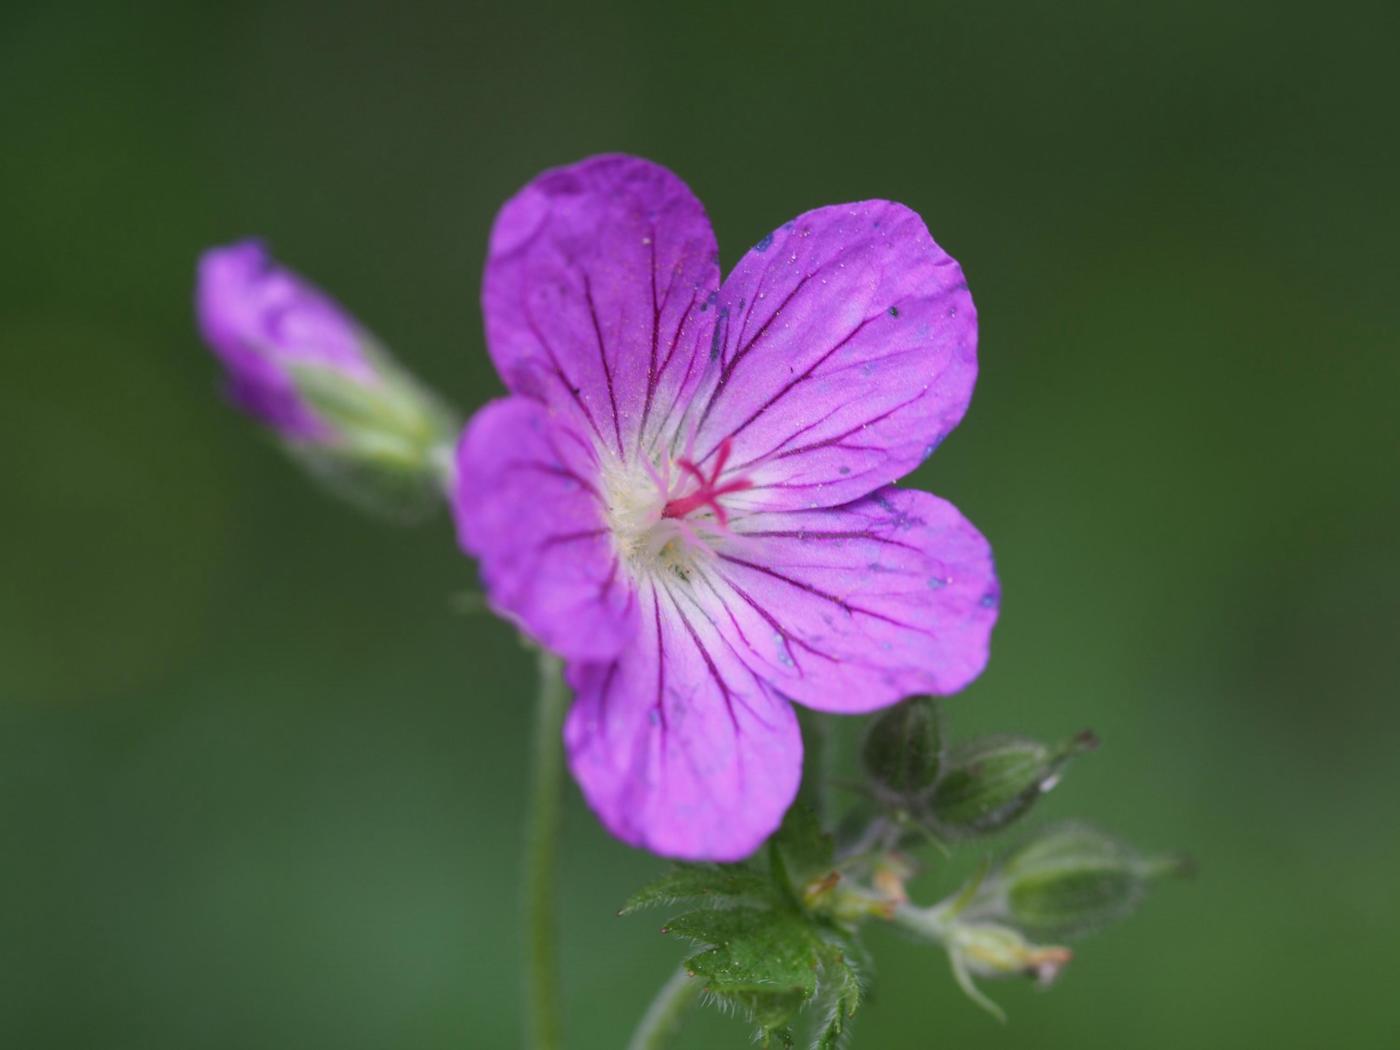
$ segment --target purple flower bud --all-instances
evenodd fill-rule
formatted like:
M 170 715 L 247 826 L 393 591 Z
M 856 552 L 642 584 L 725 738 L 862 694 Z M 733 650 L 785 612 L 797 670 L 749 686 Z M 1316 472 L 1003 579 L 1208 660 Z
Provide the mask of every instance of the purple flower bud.
M 234 401 L 277 433 L 286 449 L 321 482 L 355 503 L 402 520 L 414 520 L 439 501 L 451 477 L 452 446 L 459 427 L 456 417 L 430 392 L 408 375 L 346 311 L 313 285 L 274 262 L 259 241 L 251 240 L 205 251 L 198 264 L 196 308 L 200 333 L 224 365 Z
M 257 239 L 205 251 L 198 265 L 196 304 L 200 332 L 227 369 L 231 396 L 240 406 L 288 438 L 300 440 L 330 440 L 334 435 L 299 392 L 291 370 L 296 365 L 309 365 L 334 370 L 355 383 L 373 385 L 377 378 L 364 353 L 365 336 L 353 319 L 320 290 L 275 262 Z

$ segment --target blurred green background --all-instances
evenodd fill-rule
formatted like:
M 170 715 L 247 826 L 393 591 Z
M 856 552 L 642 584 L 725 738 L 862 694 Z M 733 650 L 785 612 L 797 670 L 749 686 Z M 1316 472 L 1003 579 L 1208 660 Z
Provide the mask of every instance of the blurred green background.
M 1002 1029 L 958 994 L 938 953 L 877 935 L 878 994 L 858 1023 L 857 1050 L 971 1047 L 1395 1046 L 1393 987 L 1400 937 L 1397 740 L 1400 729 L 1400 487 L 1396 5 L 1189 3 L 488 6 L 293 2 L 153 5 L 9 3 L 0 17 L 0 315 L 5 483 L 0 573 L 0 1045 L 30 1048 L 505 1048 L 517 1045 L 517 874 L 532 666 L 505 625 L 454 610 L 451 597 L 475 585 L 444 518 L 411 532 L 366 522 L 319 493 L 220 397 L 216 369 L 191 330 L 191 266 L 201 247 L 254 232 L 349 305 L 417 372 L 468 409 L 499 390 L 483 350 L 477 297 L 486 233 L 497 205 L 538 170 L 607 149 L 643 153 L 678 170 L 708 205 L 729 265 L 762 233 L 809 206 L 879 195 L 909 203 L 966 268 L 982 319 L 982 380 L 966 423 L 912 481 L 953 499 L 994 541 L 1006 596 L 991 669 L 950 706 L 956 729 L 1062 734 L 1092 725 L 1106 746 L 1074 769 L 1039 817 L 1088 816 L 1150 848 L 1193 852 L 1201 877 L 1161 888 L 1136 918 L 1089 942 L 1053 993 L 991 985 L 1012 1018 Z M 679 955 L 654 916 L 615 918 L 619 902 L 662 864 L 606 838 L 570 786 L 565 850 L 563 947 L 572 1048 L 615 1048 Z M 704 1016 L 683 1041 L 689 1050 L 748 1045 L 738 1023 Z

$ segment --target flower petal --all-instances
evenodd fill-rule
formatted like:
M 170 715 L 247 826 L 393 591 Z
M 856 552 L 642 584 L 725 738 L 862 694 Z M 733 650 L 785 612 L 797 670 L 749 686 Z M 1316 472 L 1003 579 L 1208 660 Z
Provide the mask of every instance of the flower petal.
M 715 624 L 678 606 L 664 581 L 646 585 L 640 597 L 642 625 L 635 644 L 611 663 L 571 666 L 570 678 L 577 694 L 564 731 L 571 767 L 587 799 L 606 827 L 621 840 L 666 856 L 694 860 L 731 861 L 747 856 L 775 830 L 796 794 L 803 761 L 801 735 L 791 706 L 743 664 Z
M 976 313 L 958 264 L 935 244 L 917 213 L 889 201 L 869 201 L 809 211 L 756 244 L 727 278 L 719 294 L 715 342 L 720 353 L 683 428 L 696 430 L 695 448 L 702 467 L 726 439 L 733 439 L 730 469 L 753 478 L 755 487 L 731 500 L 734 508 L 787 509 L 839 506 L 898 479 L 918 465 L 959 422 L 968 406 L 976 374 Z
M 366 337 L 352 317 L 318 288 L 274 261 L 260 241 L 247 240 L 206 250 L 197 264 L 196 311 L 201 335 L 227 368 L 230 394 L 241 407 L 291 439 L 329 439 L 330 431 L 298 391 L 289 367 L 310 364 L 338 372 L 351 381 L 374 387 L 379 382 L 363 350 Z
M 483 290 L 488 346 L 498 370 L 512 392 L 542 401 L 573 419 L 601 445 L 627 456 L 643 438 L 651 442 L 688 403 L 681 391 L 696 384 L 709 353 L 715 314 L 711 308 L 719 280 L 716 243 L 702 205 L 679 178 L 663 167 L 632 156 L 602 156 L 542 174 L 504 205 L 493 228 Z
M 887 488 L 847 506 L 826 510 L 751 515 L 735 525 L 735 535 L 693 581 L 692 599 L 729 624 L 743 661 L 790 699 L 821 710 L 854 714 L 877 709 L 914 693 L 950 694 L 966 686 L 986 665 L 990 633 L 998 614 L 999 591 L 988 541 L 949 503 L 922 491 Z
M 494 609 L 516 621 L 544 646 L 564 656 L 582 659 L 608 659 L 628 644 L 637 630 L 636 596 L 628 575 L 621 569 L 604 522 L 601 498 L 594 481 L 597 473 L 593 444 L 556 419 L 539 403 L 513 397 L 490 402 L 475 415 L 464 432 L 457 451 L 457 479 L 452 502 L 461 547 L 480 559 L 480 571 Z

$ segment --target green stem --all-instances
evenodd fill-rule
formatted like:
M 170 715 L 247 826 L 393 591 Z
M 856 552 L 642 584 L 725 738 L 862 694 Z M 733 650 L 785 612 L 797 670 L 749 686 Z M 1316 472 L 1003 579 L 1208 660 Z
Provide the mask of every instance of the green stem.
M 681 1015 L 701 989 L 702 981 L 689 975 L 682 966 L 662 987 L 652 1001 L 628 1044 L 628 1050 L 662 1050 L 678 1028 Z
M 527 1045 L 532 1050 L 558 1050 L 562 1043 L 556 941 L 557 856 L 560 827 L 563 772 L 562 726 L 569 699 L 559 659 L 541 650 L 538 657 L 539 687 L 532 752 L 530 796 L 528 805 L 525 857 L 526 966 L 525 973 Z
M 798 797 L 808 804 L 816 814 L 820 823 L 826 825 L 830 812 L 830 795 L 829 786 L 832 782 L 835 764 L 830 722 L 827 716 L 800 707 L 798 714 L 802 730 L 804 749 L 804 767 Z

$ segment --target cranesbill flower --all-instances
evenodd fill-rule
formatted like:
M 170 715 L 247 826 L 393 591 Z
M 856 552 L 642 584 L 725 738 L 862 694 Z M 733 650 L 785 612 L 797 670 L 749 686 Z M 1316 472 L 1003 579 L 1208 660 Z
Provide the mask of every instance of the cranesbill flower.
M 195 311 L 202 336 L 224 365 L 231 399 L 271 428 L 289 451 L 344 495 L 397 514 L 413 513 L 428 505 L 450 462 L 450 446 L 457 425 L 451 413 L 395 363 L 365 328 L 319 289 L 275 262 L 259 241 L 249 240 L 205 251 L 198 264 Z
M 987 542 L 951 505 L 927 493 L 890 486 L 926 458 L 965 413 L 976 374 L 976 316 L 959 266 L 934 243 L 918 215 L 897 203 L 875 200 L 808 211 L 760 240 L 721 284 L 715 239 L 701 204 L 673 173 L 642 159 L 606 155 L 540 175 L 504 206 L 492 230 L 483 294 L 488 350 L 511 395 L 479 410 L 460 440 L 455 511 L 461 545 L 477 558 L 492 605 L 564 659 L 576 697 L 564 731 L 572 771 L 604 825 L 627 842 L 673 857 L 728 861 L 748 854 L 776 827 L 799 786 L 802 744 L 791 701 L 827 712 L 866 713 L 912 694 L 956 692 L 982 671 L 999 593 Z

